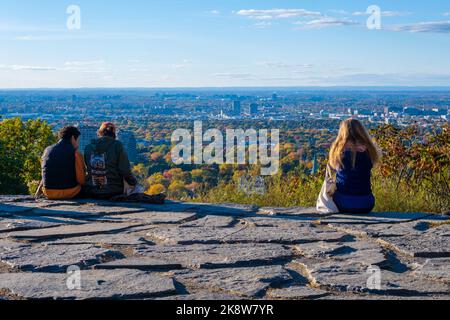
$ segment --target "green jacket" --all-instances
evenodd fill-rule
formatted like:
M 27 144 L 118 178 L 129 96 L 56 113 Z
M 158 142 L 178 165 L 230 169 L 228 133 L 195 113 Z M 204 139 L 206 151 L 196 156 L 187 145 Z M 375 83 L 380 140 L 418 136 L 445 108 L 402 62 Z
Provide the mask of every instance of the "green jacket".
M 88 173 L 86 184 L 87 192 L 97 196 L 122 194 L 124 189 L 124 180 L 133 187 L 138 182 L 132 174 L 130 162 L 127 154 L 121 142 L 111 137 L 102 137 L 91 142 L 85 149 L 84 155 Z

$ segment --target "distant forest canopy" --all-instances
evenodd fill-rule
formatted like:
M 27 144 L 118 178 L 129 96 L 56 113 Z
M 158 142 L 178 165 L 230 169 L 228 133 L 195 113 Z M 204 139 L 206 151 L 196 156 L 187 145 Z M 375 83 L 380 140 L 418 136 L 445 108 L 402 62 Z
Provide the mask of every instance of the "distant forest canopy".
M 277 175 L 264 178 L 264 194 L 242 188 L 242 177 L 256 177 L 260 171 L 257 165 L 174 165 L 170 156 L 171 145 L 170 140 L 172 132 L 179 128 L 192 128 L 193 121 L 148 121 L 144 123 L 124 122 L 118 124 L 123 128 L 135 132 L 139 143 L 139 158 L 132 169 L 149 194 L 165 192 L 170 198 L 193 201 L 250 203 L 257 205 L 284 206 L 313 206 L 321 186 L 328 150 L 337 132 L 339 121 L 329 119 L 313 121 L 228 120 L 224 121 L 204 121 L 205 128 L 216 128 L 224 132 L 227 128 L 280 129 L 280 169 Z M 442 126 L 424 128 L 414 125 L 402 128 L 388 125 L 368 127 L 384 153 L 382 163 L 374 170 L 373 189 L 378 201 L 376 211 L 411 211 L 442 212 L 450 209 L 450 146 L 449 123 Z M 0 121 L 0 194 L 26 194 L 34 191 L 40 178 L 40 157 L 44 149 L 55 142 L 56 138 L 50 126 L 42 120 L 31 120 L 24 122 L 18 118 Z

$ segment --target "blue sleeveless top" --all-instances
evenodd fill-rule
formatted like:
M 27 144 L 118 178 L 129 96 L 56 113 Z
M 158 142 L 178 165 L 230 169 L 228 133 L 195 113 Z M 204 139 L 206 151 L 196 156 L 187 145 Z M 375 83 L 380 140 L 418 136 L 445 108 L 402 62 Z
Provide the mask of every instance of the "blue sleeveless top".
M 355 167 L 352 168 L 352 151 L 345 151 L 343 162 L 344 168 L 337 171 L 336 178 L 336 182 L 337 192 L 346 195 L 372 195 L 371 184 L 371 169 L 374 167 L 367 152 L 356 152 L 356 158 Z

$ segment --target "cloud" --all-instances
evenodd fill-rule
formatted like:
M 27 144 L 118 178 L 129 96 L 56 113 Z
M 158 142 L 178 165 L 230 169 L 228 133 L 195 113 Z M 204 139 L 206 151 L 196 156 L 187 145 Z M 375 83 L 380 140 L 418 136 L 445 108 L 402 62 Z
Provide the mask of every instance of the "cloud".
M 254 79 L 254 75 L 253 75 L 249 73 L 217 73 L 213 74 L 214 77 L 225 78 L 238 79 L 243 80 L 247 80 Z
M 446 12 L 442 15 L 445 16 L 450 16 L 450 12 Z
M 215 15 L 216 15 L 220 14 L 220 11 L 218 10 L 212 10 L 208 12 Z
M 407 16 L 413 14 L 410 12 L 390 11 L 382 11 L 381 14 L 382 17 L 398 17 Z M 361 12 L 355 12 L 351 15 L 356 16 L 368 16 L 372 14 L 373 13 Z
M 349 14 L 346 10 L 338 9 L 331 9 L 328 11 L 334 14 L 347 15 Z
M 273 23 L 269 21 L 259 21 L 261 22 L 254 23 L 253 26 L 257 28 L 265 28 L 269 27 L 273 25 Z
M 2 70 L 17 71 L 54 71 L 59 70 L 55 67 L 33 66 L 23 65 L 22 65 L 0 65 L 0 69 Z
M 73 67 L 94 66 L 92 65 L 101 65 L 105 64 L 105 61 L 103 60 L 95 60 L 93 61 L 69 61 L 65 63 L 66 66 Z
M 388 28 L 393 31 L 406 31 L 416 33 L 450 33 L 450 21 L 437 21 L 435 22 L 420 22 L 420 23 L 400 25 Z
M 282 19 L 300 17 L 319 17 L 323 15 L 319 12 L 306 10 L 304 9 L 276 9 L 264 10 L 251 9 L 247 10 L 241 10 L 236 13 L 237 15 L 244 16 L 254 19 L 261 20 Z
M 264 62 L 263 65 L 273 68 L 285 69 L 300 68 L 309 69 L 313 67 L 313 65 L 311 64 L 293 64 L 278 62 Z
M 313 20 L 306 22 L 300 21 L 293 23 L 302 27 L 298 28 L 302 30 L 315 29 L 321 29 L 330 27 L 345 26 L 351 26 L 358 25 L 359 23 L 355 21 L 344 18 L 343 19 L 337 18 L 328 17 L 324 17 L 322 18 Z
M 186 59 L 185 59 L 180 63 L 175 63 L 170 65 L 171 68 L 174 69 L 182 69 L 187 68 L 191 66 L 192 66 L 192 62 Z

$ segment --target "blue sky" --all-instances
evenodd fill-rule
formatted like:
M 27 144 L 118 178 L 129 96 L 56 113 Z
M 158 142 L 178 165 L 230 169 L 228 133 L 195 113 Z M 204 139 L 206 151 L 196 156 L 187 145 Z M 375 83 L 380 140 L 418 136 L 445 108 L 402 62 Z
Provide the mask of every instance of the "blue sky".
M 446 0 L 347 1 L 299 0 L 295 1 L 195 0 L 131 0 L 127 1 L 85 0 L 1 0 L 0 5 L 0 88 L 87 87 L 209 87 L 232 86 L 346 86 L 363 85 L 450 86 L 450 2 Z M 381 30 L 369 30 L 366 25 L 368 17 L 366 10 L 371 5 L 377 5 L 381 10 Z M 66 12 L 68 5 L 78 5 L 81 11 L 81 29 L 69 30 L 66 23 L 69 16 Z

